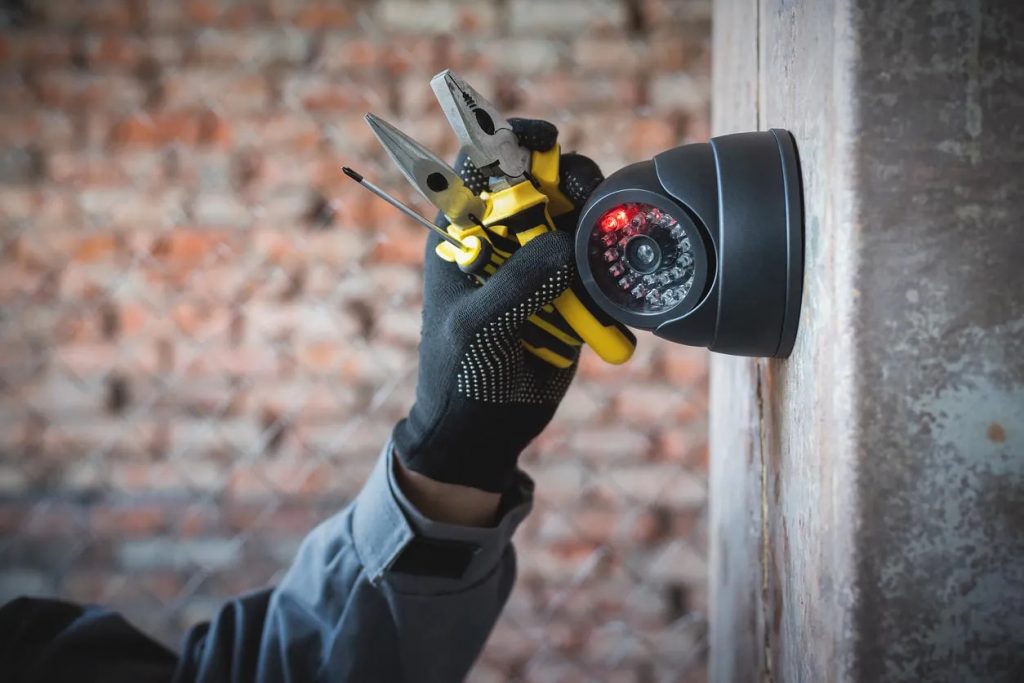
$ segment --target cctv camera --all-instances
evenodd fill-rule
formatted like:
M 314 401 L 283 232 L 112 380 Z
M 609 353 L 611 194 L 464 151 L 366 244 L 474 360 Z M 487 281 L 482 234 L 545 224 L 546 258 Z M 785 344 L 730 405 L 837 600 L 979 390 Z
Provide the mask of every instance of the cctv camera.
M 733 355 L 788 357 L 795 341 L 801 304 L 803 269 L 802 190 L 796 149 L 791 135 L 783 129 L 713 137 L 708 143 L 683 145 L 617 171 L 598 186 L 581 212 L 576 240 L 576 257 L 581 279 L 592 298 L 608 314 L 625 325 L 646 330 L 671 341 Z

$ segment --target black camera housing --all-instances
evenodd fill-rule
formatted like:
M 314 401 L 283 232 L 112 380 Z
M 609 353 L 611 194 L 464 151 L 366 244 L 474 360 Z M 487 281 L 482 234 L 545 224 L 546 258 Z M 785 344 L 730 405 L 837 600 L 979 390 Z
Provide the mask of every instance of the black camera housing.
M 803 221 L 802 190 L 796 146 L 788 130 L 774 129 L 764 132 L 739 133 L 712 138 L 709 142 L 679 146 L 615 172 L 596 188 L 581 212 L 576 240 L 576 259 L 581 278 L 590 296 L 606 312 L 621 323 L 685 345 L 708 347 L 712 351 L 741 356 L 788 357 L 794 345 L 800 313 L 803 278 Z M 682 299 L 663 310 L 638 310 L 620 288 L 601 260 L 600 228 L 612 213 L 625 206 L 655 207 L 654 215 L 670 214 L 673 232 L 687 247 L 686 264 L 689 287 L 674 290 Z M 662 250 L 642 235 L 634 235 L 610 249 L 622 259 L 616 269 L 629 259 L 630 277 L 641 278 L 649 259 L 662 258 Z

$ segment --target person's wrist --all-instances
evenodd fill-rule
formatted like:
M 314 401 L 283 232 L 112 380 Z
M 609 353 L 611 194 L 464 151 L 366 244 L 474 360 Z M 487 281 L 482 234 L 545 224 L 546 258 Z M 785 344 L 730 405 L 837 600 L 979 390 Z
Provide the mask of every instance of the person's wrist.
M 404 464 L 400 453 L 396 449 L 395 468 L 396 481 L 411 504 L 424 516 L 434 521 L 456 525 L 481 527 L 492 526 L 495 522 L 502 494 L 464 485 L 443 482 L 407 468 Z

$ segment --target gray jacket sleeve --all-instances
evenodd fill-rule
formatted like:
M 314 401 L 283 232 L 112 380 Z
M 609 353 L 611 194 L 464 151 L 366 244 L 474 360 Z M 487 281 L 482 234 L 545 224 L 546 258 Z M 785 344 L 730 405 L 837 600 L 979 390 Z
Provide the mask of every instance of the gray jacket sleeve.
M 321 524 L 305 539 L 292 566 L 276 588 L 242 597 L 225 604 L 214 620 L 193 630 L 186 638 L 175 679 L 180 680 L 222 681 L 229 680 L 300 681 L 446 682 L 463 680 L 479 653 L 510 592 L 515 576 L 515 556 L 509 538 L 530 509 L 533 483 L 523 474 L 503 499 L 504 514 L 495 528 L 474 528 L 446 525 L 425 519 L 406 499 L 394 480 L 392 450 L 389 444 L 357 499 L 348 508 Z M 445 571 L 439 576 L 402 560 L 412 544 L 431 563 L 445 567 L 448 547 L 462 558 L 455 572 Z

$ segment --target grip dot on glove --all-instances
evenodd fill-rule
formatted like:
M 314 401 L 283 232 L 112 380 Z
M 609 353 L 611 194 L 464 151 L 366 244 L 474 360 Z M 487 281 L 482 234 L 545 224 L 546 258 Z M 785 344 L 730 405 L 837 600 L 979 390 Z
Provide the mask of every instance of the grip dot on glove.
M 468 188 L 475 194 L 479 194 L 488 189 L 488 180 L 473 163 L 467 155 L 460 156 L 461 162 L 457 164 L 457 172 Z
M 456 381 L 456 390 L 469 398 L 489 403 L 541 404 L 560 401 L 573 377 L 571 372 L 554 373 L 546 383 L 541 383 L 534 374 L 521 372 L 524 351 L 519 343 L 517 332 L 538 307 L 552 300 L 569 286 L 573 271 L 569 265 L 559 270 L 525 301 L 489 323 L 475 335 L 460 363 Z

